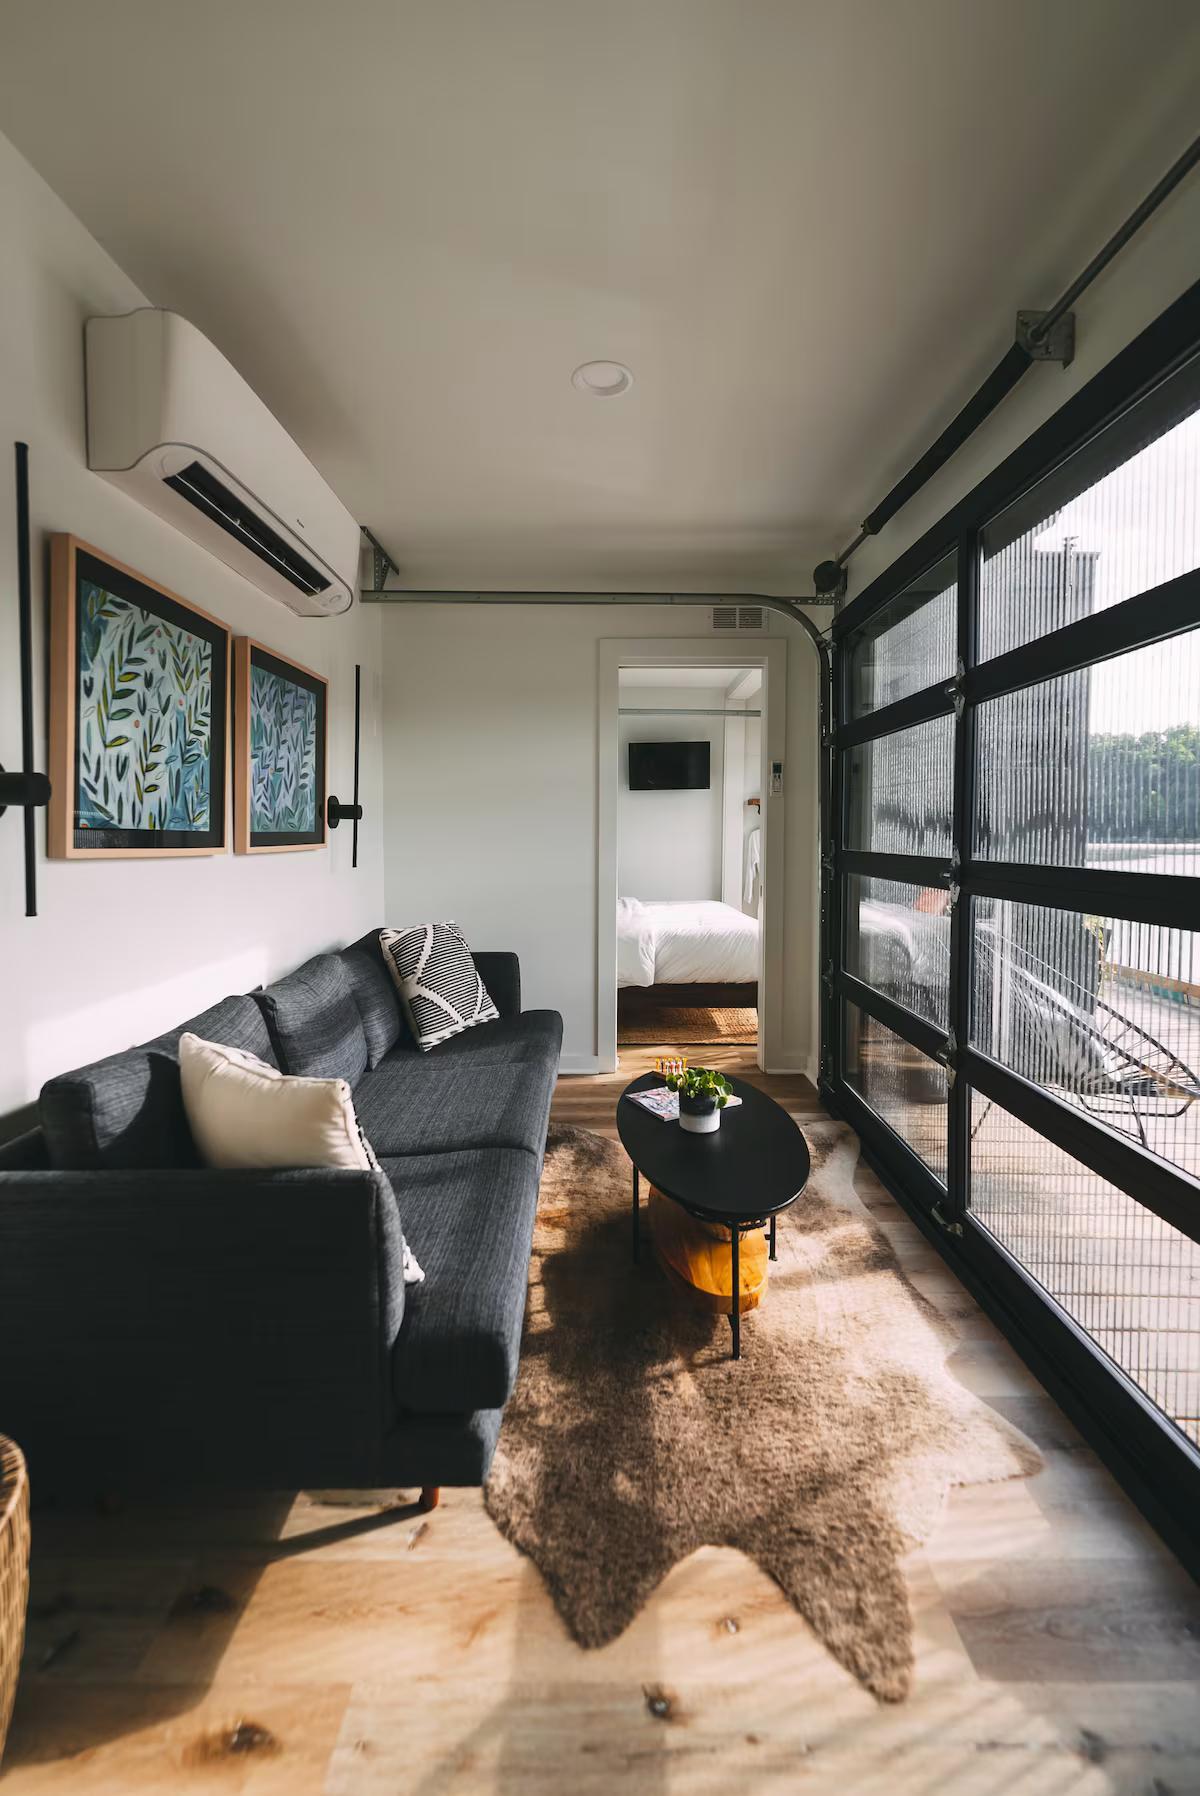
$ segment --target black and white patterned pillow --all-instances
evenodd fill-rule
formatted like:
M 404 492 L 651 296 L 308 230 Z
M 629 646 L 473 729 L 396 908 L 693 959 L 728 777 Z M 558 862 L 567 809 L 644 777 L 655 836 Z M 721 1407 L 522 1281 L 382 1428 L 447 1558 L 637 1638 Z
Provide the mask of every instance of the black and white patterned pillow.
M 380 947 L 400 993 L 417 1046 L 426 1051 L 480 1023 L 498 1019 L 499 1012 L 483 984 L 462 931 L 451 921 L 420 926 L 404 930 L 384 929 L 380 934 Z

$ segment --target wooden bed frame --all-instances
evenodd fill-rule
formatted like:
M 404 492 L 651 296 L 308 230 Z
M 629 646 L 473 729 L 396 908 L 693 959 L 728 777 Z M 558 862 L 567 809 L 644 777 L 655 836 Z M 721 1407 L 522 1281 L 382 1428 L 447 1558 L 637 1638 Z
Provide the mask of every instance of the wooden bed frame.
M 754 1008 L 758 1007 L 758 982 L 737 983 L 714 982 L 689 984 L 658 984 L 647 987 L 624 987 L 618 991 L 618 1004 L 623 1013 L 631 1019 L 641 1013 L 649 1013 L 666 1008 Z

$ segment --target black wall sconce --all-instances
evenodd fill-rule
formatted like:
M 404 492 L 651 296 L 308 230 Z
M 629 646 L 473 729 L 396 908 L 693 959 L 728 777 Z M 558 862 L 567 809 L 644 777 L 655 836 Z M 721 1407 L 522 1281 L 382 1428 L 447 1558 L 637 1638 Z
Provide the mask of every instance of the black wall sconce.
M 9 807 L 23 808 L 26 905 L 26 917 L 37 916 L 35 810 L 48 804 L 51 789 L 48 777 L 34 770 L 32 620 L 28 469 L 28 445 L 17 441 L 15 451 L 19 618 L 19 642 L 22 728 L 22 771 L 8 773 L 0 765 L 0 819 Z
M 328 828 L 337 829 L 342 821 L 352 821 L 352 868 L 358 868 L 358 832 L 363 813 L 360 801 L 361 665 L 355 664 L 354 746 L 353 763 L 353 801 L 348 805 L 332 794 L 327 798 L 326 816 Z

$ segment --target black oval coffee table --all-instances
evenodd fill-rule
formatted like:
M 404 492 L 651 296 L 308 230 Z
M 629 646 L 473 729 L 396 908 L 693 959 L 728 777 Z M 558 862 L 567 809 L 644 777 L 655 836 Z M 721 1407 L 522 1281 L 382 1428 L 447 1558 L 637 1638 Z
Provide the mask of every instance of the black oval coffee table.
M 740 1358 L 739 1257 L 740 1235 L 754 1228 L 770 1228 L 770 1259 L 776 1258 L 776 1215 L 800 1197 L 810 1173 L 809 1149 L 799 1126 L 775 1100 L 743 1081 L 730 1077 L 728 1082 L 742 1104 L 723 1110 L 719 1129 L 706 1135 L 686 1132 L 674 1121 L 663 1121 L 630 1099 L 630 1093 L 663 1085 L 661 1075 L 648 1073 L 629 1083 L 617 1104 L 617 1126 L 620 1139 L 633 1164 L 633 1258 L 638 1258 L 640 1227 L 640 1172 L 660 1191 L 697 1219 L 729 1228 L 731 1244 L 731 1303 L 732 1357 Z

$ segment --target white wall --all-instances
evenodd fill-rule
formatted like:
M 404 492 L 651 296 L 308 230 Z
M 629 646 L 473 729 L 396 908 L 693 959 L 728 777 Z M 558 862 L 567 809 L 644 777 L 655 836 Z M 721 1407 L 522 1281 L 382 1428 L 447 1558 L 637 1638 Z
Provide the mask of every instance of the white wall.
M 466 607 L 419 605 L 389 607 L 384 623 L 386 902 L 391 923 L 452 916 L 480 948 L 514 948 L 521 954 L 526 1004 L 559 1008 L 565 1018 L 564 1067 L 584 1071 L 596 1063 L 597 644 L 602 638 L 693 637 L 712 643 L 706 611 L 667 607 L 527 607 L 504 605 Z M 784 887 L 787 920 L 778 1065 L 806 1070 L 815 1056 L 817 662 L 801 627 L 773 615 L 770 629 L 789 636 Z
M 379 616 L 367 607 L 334 620 L 301 620 L 86 469 L 82 327 L 88 314 L 126 309 L 147 301 L 7 141 L 0 137 L 0 523 L 0 760 L 11 769 L 20 764 L 18 629 L 11 445 L 15 438 L 30 444 L 35 613 L 36 736 L 38 767 L 46 767 L 45 637 L 46 553 L 49 533 L 71 531 L 214 613 L 230 625 L 313 667 L 330 680 L 330 789 L 348 796 L 352 778 L 353 668 L 364 665 L 363 801 L 366 809 L 357 872 L 350 870 L 350 830 L 343 826 L 323 852 L 107 863 L 47 861 L 43 816 L 37 822 L 39 917 L 24 918 L 22 827 L 16 811 L 0 819 L 0 992 L 4 1030 L 0 1050 L 0 1118 L 30 1101 L 47 1076 L 167 1028 L 209 1003 L 290 969 L 310 953 L 348 941 L 382 918 Z
M 638 685 L 621 689 L 621 705 L 646 710 L 661 706 L 661 715 L 619 717 L 618 860 L 618 884 L 621 894 L 647 900 L 721 898 L 725 728 L 722 717 L 670 716 L 683 708 L 720 710 L 724 704 L 724 688 L 669 687 L 657 688 Z M 708 789 L 669 791 L 629 791 L 628 746 L 631 741 L 708 741 L 710 745 L 710 784 Z

